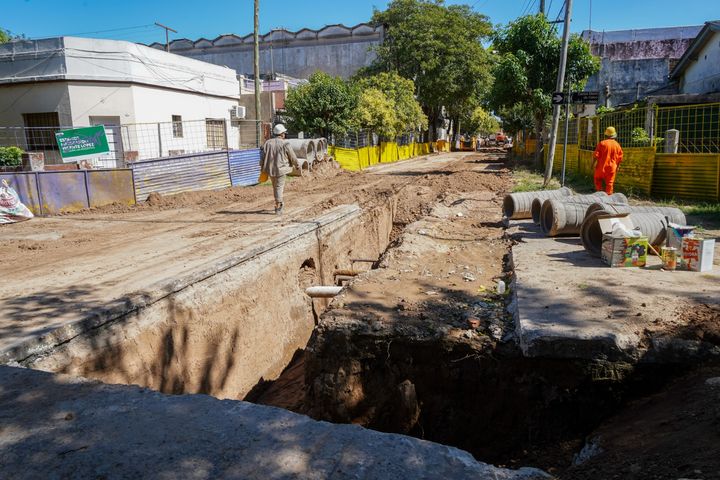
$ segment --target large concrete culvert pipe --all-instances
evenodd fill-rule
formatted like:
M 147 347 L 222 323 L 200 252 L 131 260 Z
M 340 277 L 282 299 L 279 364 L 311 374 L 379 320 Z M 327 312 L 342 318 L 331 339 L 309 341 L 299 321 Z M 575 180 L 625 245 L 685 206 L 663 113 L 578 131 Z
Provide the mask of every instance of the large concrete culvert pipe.
M 603 197 L 594 195 L 584 196 L 577 196 L 573 201 L 566 201 L 567 197 L 556 199 L 545 200 L 542 206 L 540 216 L 540 224 L 543 232 L 546 236 L 571 235 L 579 235 L 581 230 L 581 226 L 586 216 L 587 212 L 589 206 L 596 203 L 608 203 L 627 204 L 627 198 L 622 193 L 617 193 L 612 195 Z
M 316 158 L 316 146 L 314 140 L 300 139 L 288 139 L 287 141 L 293 149 L 296 157 L 306 159 L 309 165 L 312 165 Z
M 591 255 L 597 257 L 601 257 L 602 241 L 603 234 L 599 221 L 601 216 L 611 214 L 629 213 L 633 224 L 640 229 L 643 235 L 648 237 L 649 243 L 655 246 L 659 246 L 665 241 L 667 225 L 666 217 L 673 223 L 684 225 L 686 221 L 685 216 L 681 210 L 671 207 L 636 206 L 622 205 L 594 204 L 589 207 L 586 217 L 582 225 L 580 234 L 582 243 L 586 251 Z
M 568 196 L 572 195 L 572 191 L 566 187 L 555 190 L 546 190 L 514 193 L 506 195 L 503 200 L 503 215 L 509 219 L 524 219 L 531 218 L 531 208 L 533 200 L 537 198 L 543 200 Z
M 580 199 L 589 198 L 593 203 L 603 201 L 603 198 L 610 197 L 604 192 L 595 192 L 595 193 L 584 195 L 571 195 L 559 198 L 564 202 L 575 202 Z M 534 223 L 538 225 L 541 223 L 541 215 L 542 205 L 547 199 L 536 198 L 532 201 L 531 208 L 531 214 Z

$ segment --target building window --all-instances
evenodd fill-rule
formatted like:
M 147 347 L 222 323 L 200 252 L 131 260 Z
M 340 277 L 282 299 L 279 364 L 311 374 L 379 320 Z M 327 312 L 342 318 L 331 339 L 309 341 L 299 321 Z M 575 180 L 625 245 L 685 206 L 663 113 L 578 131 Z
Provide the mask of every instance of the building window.
M 179 115 L 172 115 L 172 122 L 173 138 L 183 138 L 183 128 L 182 117 Z
M 209 150 L 221 150 L 227 148 L 225 125 L 225 120 L 221 119 L 206 119 L 206 128 L 207 146 Z
M 46 112 L 44 113 L 31 113 L 23 114 L 25 129 L 25 134 L 28 151 L 57 150 L 58 149 L 55 137 L 55 133 L 60 130 L 59 117 L 57 112 Z

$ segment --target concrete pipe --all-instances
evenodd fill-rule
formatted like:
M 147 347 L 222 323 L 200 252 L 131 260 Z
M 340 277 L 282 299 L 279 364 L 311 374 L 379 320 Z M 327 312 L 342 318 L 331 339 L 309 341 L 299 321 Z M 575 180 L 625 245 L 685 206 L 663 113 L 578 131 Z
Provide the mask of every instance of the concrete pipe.
M 297 158 L 304 158 L 309 165 L 312 165 L 316 157 L 316 149 L 314 141 L 306 139 L 288 139 L 287 141 L 293 149 L 293 150 Z
M 589 206 L 596 203 L 627 203 L 627 199 L 622 193 L 617 193 L 610 196 L 599 196 L 595 195 L 585 196 L 575 196 L 574 201 L 567 201 L 565 200 L 574 197 L 565 197 L 557 199 L 550 199 L 543 202 L 540 215 L 540 225 L 545 236 L 572 235 L 579 235 Z
M 336 296 L 342 291 L 343 287 L 341 286 L 315 286 L 306 288 L 305 293 L 309 296 L 313 298 L 331 298 Z
M 588 207 L 588 212 L 582 225 L 580 235 L 583 246 L 592 256 L 601 257 L 602 232 L 599 222 L 599 217 L 603 215 L 629 213 L 634 224 L 649 238 L 649 242 L 654 245 L 661 245 L 665 240 L 666 228 L 660 228 L 661 232 L 656 232 L 656 228 L 647 224 L 650 220 L 644 216 L 652 215 L 662 218 L 662 224 L 665 225 L 665 217 L 668 217 L 671 223 L 686 225 L 686 218 L 682 211 L 674 207 L 637 206 L 606 204 L 594 204 Z
M 572 191 L 566 187 L 555 190 L 542 190 L 538 191 L 514 193 L 506 195 L 503 200 L 503 215 L 509 219 L 524 219 L 531 218 L 531 208 L 533 200 L 537 198 L 544 200 L 552 198 L 558 198 L 571 195 Z
M 290 175 L 295 176 L 304 176 L 305 172 L 310 171 L 310 163 L 307 159 L 302 157 L 297 158 L 300 168 L 294 168 Z
M 588 198 L 592 199 L 594 203 L 600 200 L 601 197 L 609 197 L 605 192 L 596 192 L 588 195 L 572 195 L 561 197 L 561 200 L 565 202 L 574 202 L 579 199 Z M 542 206 L 546 199 L 535 198 L 532 202 L 531 207 L 531 214 L 534 223 L 538 225 L 541 223 L 541 212 Z

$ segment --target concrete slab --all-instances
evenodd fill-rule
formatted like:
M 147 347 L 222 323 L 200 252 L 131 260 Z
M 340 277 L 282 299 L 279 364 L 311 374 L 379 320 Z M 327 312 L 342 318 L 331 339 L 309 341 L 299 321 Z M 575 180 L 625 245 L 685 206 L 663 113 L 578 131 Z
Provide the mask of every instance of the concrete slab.
M 699 304 L 720 305 L 720 269 L 716 267 L 712 272 L 702 273 L 681 271 L 667 272 L 660 270 L 660 259 L 649 255 L 647 268 L 609 268 L 601 260 L 586 253 L 578 238 L 546 238 L 531 221 L 512 221 L 508 233 L 520 241 L 513 248 L 516 282 L 514 289 L 517 296 L 516 321 L 517 331 L 524 354 L 533 357 L 627 360 L 639 360 L 647 350 L 643 342 L 645 331 L 676 324 L 682 311 Z
M 205 395 L 169 396 L 132 386 L 113 386 L 25 369 L 0 366 L 0 477 L 17 479 L 54 478 L 170 479 L 175 478 L 200 479 L 217 478 L 272 479 L 388 479 L 487 478 L 506 480 L 551 478 L 535 469 L 506 470 L 481 463 L 462 450 L 396 434 L 385 434 L 351 425 L 333 425 L 279 409 L 237 401 L 221 401 Z

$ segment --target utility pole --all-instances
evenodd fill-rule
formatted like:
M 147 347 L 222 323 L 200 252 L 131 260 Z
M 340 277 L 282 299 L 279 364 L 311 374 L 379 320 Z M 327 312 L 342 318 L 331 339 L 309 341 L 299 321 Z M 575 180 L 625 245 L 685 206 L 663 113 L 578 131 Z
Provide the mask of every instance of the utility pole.
M 259 0 L 254 0 L 254 77 L 255 99 L 256 134 L 256 143 L 259 148 L 261 145 L 262 135 L 261 110 L 260 87 L 261 87 L 260 70 L 259 34 Z
M 545 14 L 545 0 L 539 0 L 539 13 Z
M 179 33 L 177 31 L 169 27 L 164 25 L 157 22 L 155 22 L 155 25 L 165 29 L 166 41 L 166 52 L 170 52 L 169 41 L 169 33 L 167 32 L 171 31 L 175 33 Z
M 572 7 L 572 0 L 565 0 L 565 15 L 560 62 L 556 86 L 556 92 L 564 92 L 564 82 L 570 30 L 570 26 Z M 557 142 L 557 133 L 559 125 L 560 105 L 553 105 L 553 114 L 548 155 L 544 179 L 544 186 L 548 186 L 552 173 L 555 149 Z

